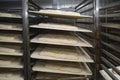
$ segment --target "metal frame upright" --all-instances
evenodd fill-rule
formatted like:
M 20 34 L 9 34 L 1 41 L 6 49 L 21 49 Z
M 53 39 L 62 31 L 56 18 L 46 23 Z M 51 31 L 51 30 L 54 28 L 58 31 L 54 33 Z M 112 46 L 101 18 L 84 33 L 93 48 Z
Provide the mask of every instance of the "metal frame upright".
M 28 4 L 29 0 L 22 0 L 22 15 L 23 19 L 22 17 L 23 21 L 22 19 L 23 23 L 23 39 L 24 55 L 24 77 L 25 75 L 24 80 L 31 80 L 31 68 L 30 64 L 31 66 L 30 59 L 30 43 L 29 28 L 29 19 L 28 14 L 29 16 L 28 11 Z M 95 42 L 94 40 L 95 46 L 94 44 L 95 52 L 95 56 L 94 54 L 95 62 L 95 72 L 94 77 L 95 75 L 94 79 L 97 80 L 98 78 L 99 71 L 100 53 L 100 48 L 99 50 L 100 46 L 100 34 L 99 19 L 99 0 L 92 0 L 94 6 L 93 10 L 94 8 L 94 16 L 93 14 L 94 18 L 93 17 L 94 24 L 93 22 L 94 26 L 94 36 L 95 40 L 94 38 Z M 85 5 L 82 6 L 78 9 L 80 9 L 89 4 L 91 3 L 88 1 L 87 1 Z M 90 10 L 92 9 L 88 9 L 88 11 Z M 78 4 L 77 8 L 79 6 Z M 85 13 L 87 11 L 86 9 Z M 81 12 L 84 13 L 84 12 L 85 11 Z M 82 23 L 84 23 L 83 21 Z M 85 23 L 87 23 L 86 21 Z
M 31 80 L 31 67 L 30 64 L 31 66 L 30 61 L 30 42 L 29 29 L 29 19 L 28 14 L 29 16 L 28 11 L 28 0 L 22 0 L 22 11 L 23 21 L 22 19 L 23 23 L 23 43 L 24 47 L 23 45 L 24 53 L 24 80 Z
M 99 0 L 94 0 L 94 29 L 95 33 L 94 31 L 95 41 L 95 45 L 94 46 L 95 50 L 94 48 L 95 52 L 95 67 L 96 65 L 95 70 L 94 76 L 95 78 L 93 79 L 97 80 L 99 76 L 98 73 L 99 75 L 100 65 L 100 33 L 99 20 Z

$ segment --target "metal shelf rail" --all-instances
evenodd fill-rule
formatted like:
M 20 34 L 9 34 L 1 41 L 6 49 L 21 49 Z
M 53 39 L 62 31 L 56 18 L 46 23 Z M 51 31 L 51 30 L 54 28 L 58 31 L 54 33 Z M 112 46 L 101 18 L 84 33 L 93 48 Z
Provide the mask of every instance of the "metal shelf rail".
M 120 41 L 120 33 L 119 35 L 120 27 L 120 22 L 119 24 L 120 18 L 120 10 L 119 5 L 120 7 L 120 1 L 115 0 L 111 0 L 103 1 L 105 0 L 100 0 L 100 9 L 99 7 L 100 13 L 100 19 L 101 35 L 100 33 L 101 37 L 101 48 L 102 46 L 101 53 L 102 53 L 101 56 L 101 68 L 104 70 L 100 70 L 101 74 L 102 75 L 105 80 L 109 79 L 112 80 L 119 80 L 120 78 L 120 69 L 116 67 L 120 66 L 120 54 L 119 56 L 120 50 L 119 52 L 120 46 L 119 47 Z M 107 77 L 103 76 L 102 74 L 107 75 Z M 111 71 L 112 69 L 112 73 Z M 104 71 L 106 72 L 103 72 Z
M 100 47 L 100 35 L 99 20 L 99 0 L 89 0 L 87 1 L 83 0 L 83 2 L 82 2 L 75 7 L 75 11 L 79 12 L 79 10 L 81 14 L 87 14 L 93 16 L 93 19 L 90 20 L 89 18 L 87 21 L 87 19 L 80 21 L 82 20 L 78 20 L 77 19 L 76 24 L 82 24 L 87 27 L 88 26 L 93 32 L 93 34 L 89 34 L 89 33 L 85 35 L 84 34 L 82 35 L 88 37 L 87 40 L 91 41 L 92 39 L 92 43 L 95 43 L 91 45 L 95 46 L 94 47 L 94 51 L 92 48 L 92 50 L 94 54 L 93 55 L 91 51 L 91 53 L 94 58 L 95 63 L 94 66 L 91 66 L 95 68 L 94 70 L 93 68 L 94 80 L 98 80 L 99 74 L 98 76 L 100 68 L 99 69 L 100 64 L 99 66 L 100 58 L 99 59 L 100 55 L 100 52 L 99 54 L 100 50 L 99 51 Z M 91 36 L 94 38 L 89 37 Z

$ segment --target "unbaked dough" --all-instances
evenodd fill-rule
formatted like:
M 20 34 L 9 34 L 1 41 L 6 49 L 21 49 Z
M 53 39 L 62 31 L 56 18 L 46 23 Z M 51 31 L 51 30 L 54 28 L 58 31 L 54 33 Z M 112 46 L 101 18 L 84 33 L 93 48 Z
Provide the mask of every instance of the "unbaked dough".
M 10 61 L 0 60 L 0 66 L 2 66 L 5 65 L 3 66 L 9 65 L 13 62 Z
M 0 11 L 0 17 L 14 17 L 21 18 L 21 16 L 17 14 L 11 13 L 1 13 Z
M 68 72 L 81 73 L 83 71 L 79 68 L 81 67 L 77 67 L 79 66 L 75 64 L 69 64 L 71 63 L 68 64 L 59 62 L 55 63 L 49 62 L 51 63 L 47 62 L 46 62 L 44 66 L 44 67 L 48 69 L 61 71 Z
M 21 50 L 21 46 L 19 45 L 4 45 L 0 44 L 0 52 L 15 53 L 16 51 L 20 51 Z
M 68 11 L 56 10 L 42 10 L 38 11 L 41 13 L 54 14 L 64 15 L 68 15 L 79 16 L 80 14 L 80 13 Z
M 12 73 L 0 73 L 0 77 L 11 77 L 12 75 Z
M 61 47 L 57 48 L 58 47 L 54 48 L 56 47 L 52 48 L 50 47 L 46 47 L 38 54 L 41 56 L 46 56 L 55 58 L 66 59 L 75 60 L 79 60 L 79 56 L 80 56 L 78 52 L 77 53 L 76 49 L 68 48 L 59 48 Z
M 66 44 L 77 45 L 79 41 L 79 39 L 78 39 L 74 36 L 70 34 L 64 34 L 60 33 L 62 34 L 55 33 L 57 34 L 53 34 L 47 33 L 49 34 L 39 35 L 39 36 L 38 40 L 42 42 L 46 42 L 50 43 L 48 42 L 53 43 Z
M 8 48 L 0 47 L 0 52 L 5 52 L 10 53 L 14 52 L 13 53 L 17 51 L 14 49 Z
M 93 16 L 80 15 L 80 13 L 76 12 L 69 11 L 55 10 L 51 10 L 47 9 L 49 10 L 45 10 L 35 11 L 28 11 L 31 12 L 35 13 L 45 16 L 51 16 L 61 18 L 70 18 L 74 19 L 85 18 L 91 18 Z
M 0 40 L 6 40 L 4 41 L 9 40 L 14 40 L 18 38 L 18 39 L 22 37 L 18 34 L 6 34 L 0 33 Z
M 0 23 L 0 29 L 8 29 L 17 28 L 21 28 L 21 25 L 19 24 L 7 23 L 2 24 L 4 23 Z

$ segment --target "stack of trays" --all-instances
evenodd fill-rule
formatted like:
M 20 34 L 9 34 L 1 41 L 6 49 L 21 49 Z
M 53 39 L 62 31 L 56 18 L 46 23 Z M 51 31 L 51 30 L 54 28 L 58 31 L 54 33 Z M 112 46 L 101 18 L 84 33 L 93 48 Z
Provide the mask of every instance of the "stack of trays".
M 37 74 L 37 77 L 36 75 L 35 80 L 56 80 L 62 78 L 77 77 L 84 76 L 91 76 L 92 74 L 92 73 L 87 64 L 88 63 L 92 63 L 94 62 L 84 49 L 83 47 L 93 47 L 92 45 L 83 38 L 77 35 L 75 32 L 93 32 L 90 30 L 86 29 L 76 26 L 64 24 L 52 23 L 42 23 L 35 25 L 31 25 L 30 28 L 34 28 L 41 29 L 47 29 L 46 32 L 41 33 L 31 39 L 31 43 L 44 44 L 48 44 L 43 46 L 38 46 L 35 51 L 31 54 L 31 58 L 36 59 L 36 62 L 34 66 L 33 64 L 32 70 L 35 72 L 39 72 L 48 73 L 51 75 L 43 75 Z M 39 11 L 29 11 L 31 12 L 42 15 L 43 16 L 62 18 L 74 19 L 87 18 L 91 18 L 91 16 L 81 15 L 79 13 L 73 12 L 69 12 L 57 10 L 41 10 Z M 81 79 L 74 79 L 76 80 L 89 80 L 88 78 L 84 79 Z M 56 76 L 55 78 L 52 74 L 55 74 Z M 57 76 L 58 74 L 62 74 L 58 76 Z M 66 75 L 68 76 L 63 76 Z M 54 77 L 55 79 L 52 78 Z M 66 80 L 65 78 L 64 80 Z
M 22 58 L 23 54 L 22 45 L 21 43 L 23 42 L 22 37 L 22 24 L 18 23 L 20 24 L 16 23 L 10 23 L 13 22 L 13 19 L 21 18 L 21 16 L 14 13 L 4 13 L 0 12 L 0 17 L 3 18 L 3 22 L 5 18 L 5 22 L 7 18 L 8 19 L 10 20 L 7 20 L 7 24 L 6 22 L 0 23 L 0 80 L 24 80 L 23 76 L 21 76 L 23 68 Z

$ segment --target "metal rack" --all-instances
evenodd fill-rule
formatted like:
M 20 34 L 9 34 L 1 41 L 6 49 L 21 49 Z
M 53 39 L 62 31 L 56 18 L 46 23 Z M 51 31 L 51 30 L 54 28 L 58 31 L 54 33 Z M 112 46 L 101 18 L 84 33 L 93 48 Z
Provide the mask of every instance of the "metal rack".
M 102 46 L 101 53 L 102 53 L 101 56 L 101 68 L 104 69 L 100 71 L 101 74 L 105 80 L 109 79 L 110 80 L 119 80 L 120 78 L 120 69 L 117 67 L 120 66 L 120 62 L 119 64 L 120 58 L 119 60 L 120 54 L 119 56 L 120 50 L 119 52 L 120 46 L 119 47 L 120 41 L 120 36 L 119 38 L 120 34 L 119 35 L 120 27 L 120 23 L 119 25 L 120 17 L 120 13 L 119 9 L 120 11 L 119 5 L 120 7 L 120 2 L 116 0 L 117 1 L 113 0 L 107 0 L 106 2 L 102 0 L 100 0 L 100 9 L 99 7 L 100 13 L 100 19 L 101 35 L 101 48 Z M 106 75 L 108 77 L 106 77 L 102 75 Z
M 96 64 L 92 63 L 94 64 L 89 64 L 88 63 L 89 67 L 93 67 L 95 68 L 95 72 L 93 68 L 90 69 L 93 71 L 94 75 L 90 77 L 88 75 L 87 78 L 88 78 L 97 80 L 98 78 L 97 79 L 97 74 L 99 71 L 99 46 L 100 48 L 99 43 L 99 26 L 98 28 L 99 20 L 98 16 L 99 14 L 99 10 L 98 12 L 99 4 L 99 0 L 87 0 L 89 1 L 82 0 L 84 1 L 80 3 L 80 4 L 75 7 L 74 11 L 77 12 L 81 12 L 79 13 L 84 14 L 89 15 L 89 14 L 95 18 L 91 19 L 87 19 L 79 20 L 74 20 L 74 24 L 77 25 L 82 24 L 82 26 L 86 26 L 83 28 L 87 27 L 85 28 L 90 29 L 94 32 L 91 34 L 87 33 L 80 35 L 82 34 L 77 33 L 78 35 L 85 36 L 87 36 L 83 38 L 88 39 L 93 38 L 91 43 L 95 43 L 91 45 L 95 46 L 94 47 L 95 51 L 91 48 L 85 48 L 86 51 L 91 53 L 88 54 L 94 59 L 95 63 Z M 42 8 L 40 7 L 32 1 L 26 0 L 23 0 L 19 2 L 22 2 L 22 7 L 21 7 L 18 9 L 15 10 L 22 10 L 22 17 L 19 21 L 17 18 L 18 23 L 20 20 L 23 25 L 22 36 L 23 34 L 23 49 L 24 53 L 23 51 L 24 67 L 24 80 L 31 80 L 32 78 L 32 72 L 31 65 L 32 65 L 30 56 L 31 50 L 31 46 L 32 44 L 30 42 L 31 37 L 29 25 L 31 24 L 30 20 L 31 18 L 29 16 L 29 7 L 30 9 L 29 3 L 29 1 L 36 10 L 40 10 Z M 81 77 L 78 79 L 82 78 L 83 80 L 83 77 Z M 41 17 L 39 16 L 40 18 L 38 19 L 41 19 Z M 85 76 L 84 79 L 86 78 Z M 14 10 L 13 8 L 12 10 Z M 15 20 L 16 22 L 16 19 Z
M 82 33 L 78 33 L 80 32 L 76 33 L 81 36 L 84 36 L 85 39 L 89 39 L 86 41 L 90 41 L 90 37 L 93 38 L 91 44 L 92 42 L 92 45 L 94 46 L 95 52 L 92 48 L 88 48 L 84 49 L 88 51 L 86 52 L 90 52 L 89 55 L 91 55 L 92 59 L 93 58 L 95 62 L 95 64 L 89 64 L 88 62 L 89 67 L 94 67 L 95 69 L 95 70 L 92 68 L 91 68 L 94 74 L 94 77 L 89 77 L 92 79 L 98 80 L 97 79 L 99 78 L 97 77 L 99 76 L 95 75 L 99 73 L 99 56 L 98 58 L 99 54 L 99 29 L 98 24 L 99 24 L 98 20 L 99 22 L 98 16 L 99 12 L 98 10 L 99 4 L 98 0 L 89 0 L 87 1 L 83 0 L 83 2 L 82 2 L 76 6 L 74 10 L 75 12 L 79 12 L 83 14 L 84 15 L 89 15 L 93 16 L 93 19 L 82 19 L 74 20 L 74 25 L 80 25 L 81 23 L 81 26 L 85 26 L 84 28 L 90 29 L 94 32 L 89 35 L 89 33 L 84 33 L 86 34 Z
M 19 73 L 18 76 L 18 80 L 23 80 L 23 77 L 21 77 L 22 71 L 24 71 L 24 67 L 23 69 L 24 66 L 22 62 L 21 64 L 21 59 L 23 63 L 25 60 L 23 59 L 24 55 L 22 51 L 23 51 L 22 49 L 23 43 L 22 45 L 23 40 L 22 35 L 23 34 L 22 31 L 22 22 L 21 20 L 22 18 L 20 14 L 21 14 L 22 10 L 18 8 L 15 8 L 12 6 L 10 7 L 11 4 L 15 4 L 16 3 L 16 5 L 13 6 L 16 6 L 17 4 L 17 6 L 19 5 L 20 7 L 21 3 L 18 2 L 20 1 L 13 1 L 9 3 L 10 2 L 3 1 L 1 0 L 0 3 L 1 4 L 2 4 L 0 8 L 1 15 L 0 19 L 1 23 L 0 23 L 2 28 L 0 29 L 0 33 L 4 34 L 0 36 L 2 36 L 8 38 L 6 37 L 10 37 L 15 36 L 21 38 L 19 39 L 15 39 L 17 40 L 12 39 L 10 40 L 4 39 L 2 40 L 1 38 L 0 43 L 1 47 L 3 47 L 2 51 L 4 48 L 7 51 L 8 48 L 8 52 L 0 52 L 2 53 L 0 55 L 3 59 L 4 57 L 3 62 L 7 65 L 2 64 L 4 65 L 0 67 L 1 72 L 1 74 L 3 70 L 3 74 L 5 71 L 9 76 L 10 71 L 12 75 L 12 71 L 14 74 L 14 70 L 15 71 Z M 5 60 L 9 61 L 8 62 L 9 65 L 8 66 L 7 63 L 7 62 L 4 62 L 4 60 L 5 58 Z M 10 51 L 10 54 L 9 52 L 9 48 L 11 48 L 10 50 L 14 49 L 13 50 L 13 52 Z M 16 16 L 16 13 L 19 14 L 19 17 Z M 2 16 L 2 11 L 3 13 L 4 11 L 3 15 L 4 15 L 6 16 Z M 17 27 L 18 25 L 16 24 L 19 24 L 19 28 Z M 13 77 L 11 75 L 11 77 L 9 79 Z M 10 26 L 12 28 L 9 28 Z M 19 46 L 19 48 L 16 47 Z M 16 76 L 18 75 L 16 74 L 15 74 Z M 11 34 L 13 35 L 8 35 Z M 7 35 L 9 36 L 4 36 Z M 8 28 L 6 28 L 7 26 Z M 15 52 L 14 50 L 15 48 Z M 20 53 L 19 51 L 20 49 Z M 16 59 L 14 59 L 15 57 Z M 17 61 L 15 60 L 17 59 Z M 9 63 L 9 62 L 11 63 L 9 64 Z M 7 68 L 7 72 L 6 70 Z M 19 75 L 20 73 L 20 77 Z M 1 79 L 3 79 L 2 77 Z M 8 6 L 5 6 L 6 5 Z M 7 25 L 4 25 L 5 24 Z M 10 61 L 11 61 L 13 62 L 11 62 Z M 6 78 L 7 80 L 7 77 Z

